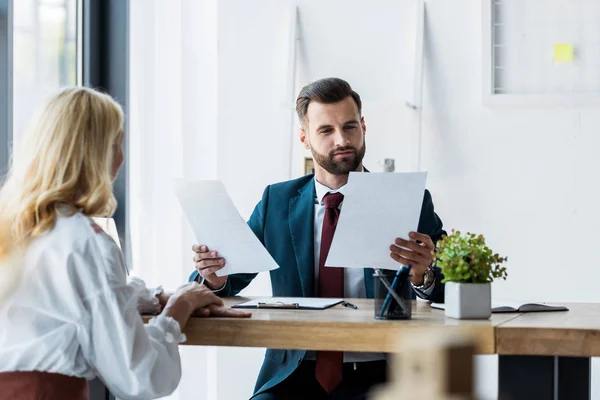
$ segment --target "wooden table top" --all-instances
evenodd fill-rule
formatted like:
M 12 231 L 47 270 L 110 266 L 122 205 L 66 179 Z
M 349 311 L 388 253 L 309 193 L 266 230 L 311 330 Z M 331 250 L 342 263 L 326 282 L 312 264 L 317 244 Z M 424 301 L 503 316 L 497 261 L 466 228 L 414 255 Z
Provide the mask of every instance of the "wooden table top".
M 252 318 L 242 319 L 216 318 L 194 318 L 189 321 L 185 331 L 188 345 L 262 347 L 290 349 L 381 352 L 395 352 L 402 334 L 425 328 L 434 328 L 441 335 L 466 335 L 474 339 L 479 354 L 492 354 L 496 353 L 495 328 L 516 318 L 520 314 L 493 314 L 491 320 L 457 320 L 444 317 L 444 311 L 432 309 L 425 301 L 413 301 L 412 320 L 375 320 L 374 315 L 374 302 L 369 299 L 347 299 L 359 309 L 346 308 L 340 305 L 324 310 L 292 310 L 260 309 L 246 310 L 252 312 Z M 223 299 L 228 307 L 249 300 L 241 297 Z
M 242 319 L 226 318 L 192 318 L 186 327 L 187 345 L 258 347 L 289 349 L 377 352 L 395 352 L 402 335 L 424 329 L 435 329 L 440 336 L 459 334 L 474 338 L 477 354 L 572 356 L 577 357 L 600 357 L 600 304 L 588 303 L 564 303 L 570 310 L 565 312 L 496 313 L 488 320 L 457 320 L 445 317 L 443 310 L 432 309 L 425 301 L 413 301 L 412 320 L 375 320 L 374 315 L 374 305 L 372 299 L 347 299 L 358 306 L 357 310 L 340 305 L 324 310 L 300 310 L 248 309 L 253 318 Z M 243 297 L 224 298 L 227 307 L 250 300 Z
M 496 353 L 506 355 L 543 355 L 589 357 L 595 357 L 600 356 L 600 304 L 578 303 L 567 303 L 568 312 L 542 312 L 518 314 L 518 317 L 501 324 L 496 328 Z

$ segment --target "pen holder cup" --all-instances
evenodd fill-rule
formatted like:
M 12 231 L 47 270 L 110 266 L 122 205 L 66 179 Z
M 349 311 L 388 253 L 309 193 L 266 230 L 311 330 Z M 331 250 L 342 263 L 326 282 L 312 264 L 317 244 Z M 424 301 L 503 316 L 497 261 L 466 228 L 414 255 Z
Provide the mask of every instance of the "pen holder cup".
M 412 275 L 407 275 L 403 280 L 395 279 L 395 271 L 381 271 L 383 276 L 376 272 L 373 276 L 374 280 L 374 310 L 376 319 L 411 319 L 412 313 L 412 294 L 411 281 Z M 395 296 L 389 291 L 387 286 L 392 287 L 392 285 L 397 296 Z

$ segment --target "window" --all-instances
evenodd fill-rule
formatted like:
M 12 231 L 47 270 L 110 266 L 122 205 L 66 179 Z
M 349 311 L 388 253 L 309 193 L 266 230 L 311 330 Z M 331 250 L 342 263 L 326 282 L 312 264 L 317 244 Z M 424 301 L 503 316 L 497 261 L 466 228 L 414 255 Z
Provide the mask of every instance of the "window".
M 18 146 L 20 137 L 37 106 L 61 87 L 77 85 L 80 78 L 80 51 L 78 51 L 78 21 L 78 13 L 80 9 L 78 0 L 19 0 L 13 2 L 13 97 L 13 133 L 15 146 Z

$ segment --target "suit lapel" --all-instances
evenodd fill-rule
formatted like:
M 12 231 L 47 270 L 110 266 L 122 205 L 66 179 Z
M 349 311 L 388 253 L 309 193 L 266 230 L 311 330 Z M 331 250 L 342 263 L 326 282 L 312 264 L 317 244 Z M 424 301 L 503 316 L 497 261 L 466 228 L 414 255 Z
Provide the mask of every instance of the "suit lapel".
M 301 284 L 303 297 L 314 297 L 314 291 L 314 202 L 315 190 L 314 181 L 312 178 L 306 185 L 299 190 L 298 196 L 291 198 L 289 202 L 289 227 Z

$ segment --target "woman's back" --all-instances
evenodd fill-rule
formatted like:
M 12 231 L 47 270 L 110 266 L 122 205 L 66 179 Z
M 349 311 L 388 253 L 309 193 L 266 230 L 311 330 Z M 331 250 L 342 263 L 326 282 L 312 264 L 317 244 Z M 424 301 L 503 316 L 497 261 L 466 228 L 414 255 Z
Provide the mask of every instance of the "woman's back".
M 30 243 L 26 251 L 19 285 L 0 306 L 0 317 L 3 322 L 0 327 L 0 372 L 31 371 L 54 373 L 88 379 L 100 377 L 113 393 L 120 398 L 155 398 L 169 394 L 177 387 L 181 373 L 178 349 L 181 333 L 179 324 L 170 317 L 160 315 L 145 325 L 137 312 L 137 290 L 126 284 L 126 274 L 121 252 L 113 240 L 88 217 L 80 213 L 68 217 L 59 215 L 53 228 Z
M 89 301 L 103 292 L 125 284 L 125 273 L 122 260 L 112 263 L 99 262 L 112 254 L 119 255 L 116 245 L 91 219 L 79 213 L 69 216 L 59 216 L 53 229 L 33 241 L 26 251 L 20 283 L 10 298 L 0 306 L 0 318 L 3 322 L 0 326 L 0 371 L 41 371 L 62 373 L 92 379 L 94 374 L 85 358 L 83 347 L 89 346 L 90 336 L 90 312 Z M 97 260 L 93 264 L 88 260 Z

